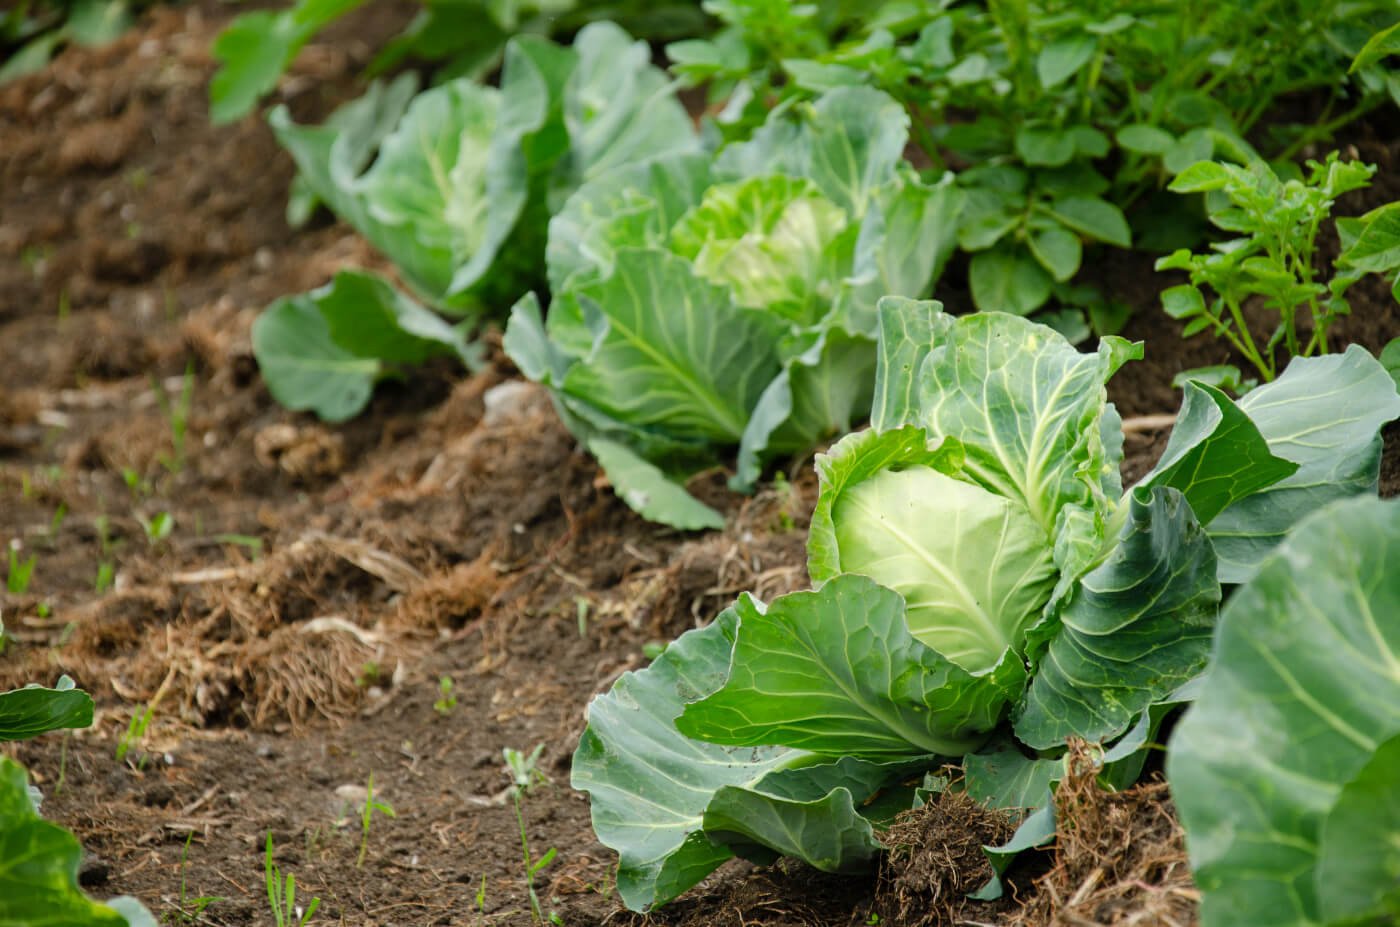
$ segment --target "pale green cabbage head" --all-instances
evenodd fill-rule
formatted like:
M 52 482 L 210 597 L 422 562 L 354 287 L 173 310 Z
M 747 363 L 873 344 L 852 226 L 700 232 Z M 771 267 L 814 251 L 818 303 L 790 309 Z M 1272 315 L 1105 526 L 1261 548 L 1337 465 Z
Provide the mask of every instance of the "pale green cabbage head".
M 968 671 L 977 672 L 992 668 L 1009 648 L 1022 650 L 1025 628 L 1039 617 L 1054 588 L 1058 575 L 1045 534 L 1022 505 L 924 465 L 902 470 L 884 470 L 844 492 L 833 507 L 835 533 L 843 571 L 863 574 L 904 596 L 910 634 Z

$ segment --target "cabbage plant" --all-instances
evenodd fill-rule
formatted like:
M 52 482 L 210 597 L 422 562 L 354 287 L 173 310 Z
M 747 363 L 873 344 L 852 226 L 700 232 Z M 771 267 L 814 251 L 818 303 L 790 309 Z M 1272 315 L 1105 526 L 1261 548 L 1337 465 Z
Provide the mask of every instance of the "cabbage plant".
M 1400 500 L 1353 499 L 1336 502 L 1301 522 L 1222 611 L 1209 672 L 1199 698 L 1175 730 L 1169 745 L 1167 773 L 1187 837 L 1195 879 L 1202 891 L 1201 919 L 1205 927 L 1250 924 L 1290 927 L 1394 923 L 1400 912 L 1400 617 Z
M 157 921 L 141 903 L 126 895 L 101 904 L 89 898 L 77 882 L 82 853 L 78 840 L 67 830 L 40 817 L 38 790 L 29 785 L 26 770 L 14 760 L 0 756 L 0 925 L 90 925 L 94 927 L 155 927 Z M 93 700 L 64 675 L 53 689 L 35 685 L 0 693 L 0 743 L 28 739 L 54 730 L 87 728 L 93 721 Z
M 499 89 L 462 78 L 419 92 L 411 74 L 374 87 L 319 126 L 296 126 L 284 106 L 272 110 L 268 121 L 299 167 L 299 190 L 289 207 L 293 218 L 304 218 L 311 202 L 322 201 L 388 258 L 417 299 L 406 296 L 372 274 L 274 304 L 255 324 L 253 346 L 274 395 L 337 421 L 361 410 L 376 380 L 435 353 L 474 362 L 462 331 L 485 311 L 504 306 L 544 277 L 544 252 L 548 219 L 580 183 L 634 160 L 699 148 L 691 123 L 664 74 L 650 63 L 650 49 L 609 22 L 585 26 L 569 48 L 535 36 L 516 36 L 508 45 Z M 455 330 L 429 321 L 431 310 L 467 320 Z M 372 327 L 382 338 L 357 337 L 361 327 Z
M 1142 347 L 1106 337 L 1094 353 L 1080 353 L 1055 330 L 999 312 L 951 318 L 935 304 L 890 298 L 880 301 L 879 362 L 870 429 L 848 436 L 816 460 L 821 487 L 809 537 L 808 567 L 814 588 L 763 603 L 746 594 L 708 627 L 686 633 L 646 670 L 626 675 L 593 703 L 574 763 L 573 785 L 589 793 L 599 840 L 619 851 L 618 892 L 634 910 L 666 902 L 734 854 L 761 861 L 789 854 L 830 872 L 860 867 L 877 852 L 874 831 L 886 816 L 911 803 L 910 775 L 961 759 L 968 792 L 996 807 L 1046 807 L 1068 737 L 1112 745 L 1104 775 L 1121 784 L 1139 774 L 1140 748 L 1206 665 L 1224 584 L 1256 571 L 1280 532 L 1325 499 L 1374 491 L 1379 463 L 1379 427 L 1400 414 L 1400 397 L 1385 370 L 1360 347 L 1326 358 L 1296 359 L 1283 376 L 1238 404 L 1214 387 L 1188 382 L 1176 426 L 1158 466 L 1126 493 L 1118 477 L 1123 435 L 1104 383 Z M 1022 846 L 1050 835 L 1045 812 L 1023 824 Z
M 814 102 L 777 109 L 749 141 L 729 145 L 716 154 L 668 154 L 622 168 L 584 183 L 550 223 L 547 262 L 552 301 L 546 323 L 534 295 L 515 306 L 505 347 L 525 375 L 551 387 L 568 425 L 591 446 L 603 440 L 622 471 L 608 464 L 609 475 L 625 500 L 644 515 L 682 527 L 714 526 L 722 521 L 662 481 L 714 464 L 726 449 L 739 448 L 735 488 L 749 488 L 773 455 L 798 451 L 844 431 L 867 416 L 875 377 L 876 299 L 885 294 L 927 294 L 953 247 L 961 194 L 948 182 L 926 183 L 903 159 L 910 119 L 898 102 L 871 88 L 843 88 Z M 631 474 L 645 474 L 658 491 L 635 492 Z

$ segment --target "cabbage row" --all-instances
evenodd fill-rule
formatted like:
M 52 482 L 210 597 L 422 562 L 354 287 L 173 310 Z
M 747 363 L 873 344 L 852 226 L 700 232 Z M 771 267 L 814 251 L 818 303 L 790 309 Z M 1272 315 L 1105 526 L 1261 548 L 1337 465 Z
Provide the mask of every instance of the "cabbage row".
M 1360 347 L 1325 358 L 1295 360 L 1282 377 L 1236 402 L 1212 387 L 1190 382 L 1176 427 L 1158 466 L 1126 493 L 1118 478 L 1123 433 L 1103 385 L 1141 346 L 1107 337 L 1095 353 L 1081 354 L 1052 329 L 996 312 L 954 319 L 932 304 L 891 298 L 880 301 L 879 360 L 870 429 L 844 438 L 816 463 L 822 486 L 807 546 L 812 588 L 765 604 L 746 594 L 707 627 L 686 633 L 647 669 L 626 675 L 594 702 L 574 763 L 574 786 L 590 793 L 597 835 L 619 853 L 618 889 L 626 905 L 642 911 L 677 896 L 733 854 L 761 861 L 788 854 L 833 873 L 861 867 L 879 850 L 874 832 L 887 817 L 915 801 L 919 773 L 961 760 L 969 793 L 997 807 L 1041 809 L 1027 818 L 1015 843 L 1026 847 L 1052 834 L 1048 799 L 1069 737 L 1107 744 L 1104 779 L 1119 786 L 1135 780 L 1165 709 L 1189 698 L 1209 660 L 1225 584 L 1266 582 L 1279 571 L 1274 548 L 1300 519 L 1330 502 L 1375 491 L 1382 424 L 1400 415 L 1400 396 L 1386 371 Z M 1208 694 L 1221 686 L 1219 669 L 1205 686 Z M 1386 653 L 1395 653 L 1392 616 Z M 1219 742 L 1196 748 L 1214 756 Z

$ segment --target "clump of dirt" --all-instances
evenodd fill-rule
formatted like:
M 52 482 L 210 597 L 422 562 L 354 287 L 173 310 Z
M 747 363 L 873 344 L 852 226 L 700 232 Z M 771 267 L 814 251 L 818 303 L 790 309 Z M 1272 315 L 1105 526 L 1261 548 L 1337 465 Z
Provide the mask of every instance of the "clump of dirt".
M 901 813 L 880 840 L 890 849 L 881 864 L 880 886 L 876 908 L 881 922 L 901 927 L 941 927 L 969 920 L 986 921 L 1015 907 L 1008 902 L 979 902 L 968 898 L 995 875 L 982 847 L 1004 844 L 1015 832 L 1015 822 L 1008 813 L 987 809 L 962 791 L 944 790 L 920 808 Z
M 1166 783 L 1157 778 L 1122 792 L 1106 792 L 1097 782 L 1098 768 L 1090 748 L 1081 743 L 1072 745 L 1068 758 L 1068 773 L 1056 792 L 1057 835 L 1052 870 L 1035 883 L 1037 890 L 1010 921 L 1011 927 L 1185 927 L 1198 923 L 1199 893 L 1192 882 L 1183 832 L 1175 814 Z

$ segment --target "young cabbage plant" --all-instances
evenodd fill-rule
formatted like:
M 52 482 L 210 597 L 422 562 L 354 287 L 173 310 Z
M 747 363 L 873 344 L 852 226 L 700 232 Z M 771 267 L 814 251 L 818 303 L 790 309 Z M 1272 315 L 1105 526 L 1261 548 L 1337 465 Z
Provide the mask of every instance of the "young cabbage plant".
M 903 159 L 910 119 L 896 101 L 870 88 L 843 88 L 814 102 L 777 109 L 749 141 L 729 145 L 715 157 L 687 153 L 653 158 L 586 182 L 551 222 L 546 262 L 553 296 L 547 325 L 533 294 L 515 306 L 505 348 L 526 376 L 550 386 L 567 423 L 598 455 L 597 442 L 609 443 L 608 474 L 624 499 L 645 516 L 683 528 L 719 525 L 717 513 L 683 505 L 680 487 L 665 488 L 664 481 L 712 464 L 725 449 L 739 447 L 735 488 L 750 488 L 766 460 L 845 431 L 868 414 L 874 378 L 877 298 L 886 293 L 922 296 L 937 278 L 952 248 L 961 195 L 949 182 L 925 183 Z M 663 492 L 639 490 L 627 480 L 629 472 L 642 474 Z
M 471 322 L 543 279 L 547 219 L 582 181 L 643 157 L 699 149 L 691 124 L 664 74 L 650 64 L 650 49 L 608 22 L 587 26 L 567 49 L 535 36 L 517 36 L 507 47 L 500 89 L 460 78 L 419 93 L 411 75 L 372 88 L 321 126 L 294 125 L 285 107 L 274 109 L 269 118 L 279 140 L 297 162 L 304 190 L 291 203 L 298 215 L 308 211 L 307 191 L 351 225 L 386 256 L 426 308 L 364 271 L 352 294 L 348 283 L 278 302 L 265 313 L 253 346 L 275 396 L 290 398 L 330 419 L 344 419 L 362 409 L 374 381 L 394 364 L 420 361 L 428 353 L 456 354 L 471 363 L 462 333 L 431 323 L 430 309 Z M 370 340 L 357 333 L 368 325 L 378 337 Z
M 1106 337 L 1096 352 L 1081 354 L 1051 328 L 997 312 L 953 319 L 933 304 L 888 297 L 880 302 L 879 362 L 870 429 L 843 439 L 817 461 L 821 487 L 809 537 L 808 566 L 814 589 L 762 603 L 746 594 L 710 626 L 681 636 L 649 669 L 627 675 L 589 707 L 589 724 L 575 757 L 573 785 L 590 793 L 599 840 L 620 852 L 618 889 L 628 907 L 646 909 L 675 897 L 732 854 L 761 861 L 789 854 L 830 872 L 859 867 L 877 851 L 873 830 L 912 799 L 909 776 L 961 758 L 968 792 L 998 808 L 1046 806 L 1070 736 L 1113 745 L 1103 775 L 1119 785 L 1138 776 L 1143 745 L 1206 664 L 1223 584 L 1247 577 L 1287 528 L 1324 499 L 1375 491 L 1379 426 L 1400 414 L 1400 398 L 1384 369 L 1363 350 L 1296 362 L 1245 409 L 1211 386 L 1187 383 L 1177 426 L 1156 469 L 1125 493 L 1118 476 L 1123 436 L 1104 384 L 1141 346 Z M 1048 811 L 1026 821 L 1037 840 L 1049 837 Z
M 1394 923 L 1400 907 L 1400 683 L 1400 502 L 1358 498 L 1333 503 L 1302 521 L 1222 611 L 1210 668 L 1198 700 L 1175 729 L 1168 751 L 1167 772 L 1186 833 L 1195 879 L 1202 891 L 1201 919 L 1205 926 L 1264 924 L 1284 926 Z
M 0 892 L 0 924 L 79 924 L 106 927 L 155 927 L 156 921 L 140 902 L 126 895 L 101 904 L 89 898 L 79 885 L 77 877 L 82 851 L 77 839 L 67 830 L 39 817 L 40 796 L 37 789 L 29 785 L 26 769 L 7 757 L 0 757 Z M 33 685 L 0 693 L 0 742 L 28 739 L 53 730 L 87 728 L 93 721 L 93 700 L 64 675 L 53 689 Z

